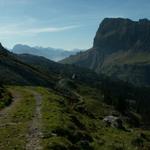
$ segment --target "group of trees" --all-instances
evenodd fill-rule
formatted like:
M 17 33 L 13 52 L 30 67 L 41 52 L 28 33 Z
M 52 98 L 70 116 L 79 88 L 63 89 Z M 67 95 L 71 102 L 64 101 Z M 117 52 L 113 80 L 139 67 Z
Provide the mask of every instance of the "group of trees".
M 101 85 L 101 89 L 104 95 L 104 102 L 115 107 L 115 109 L 116 109 L 122 113 L 126 113 L 128 111 L 132 111 L 141 115 L 144 122 L 146 123 L 150 123 L 149 119 L 150 115 L 150 88 L 148 87 L 136 87 L 129 83 L 128 83 L 121 81 L 114 81 L 107 79 L 108 80 L 104 80 Z

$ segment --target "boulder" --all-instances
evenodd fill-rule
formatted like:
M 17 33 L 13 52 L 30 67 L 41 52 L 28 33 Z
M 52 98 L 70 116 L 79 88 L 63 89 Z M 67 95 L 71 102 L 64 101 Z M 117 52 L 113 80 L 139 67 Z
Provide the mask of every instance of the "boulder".
M 114 116 L 107 116 L 102 120 L 105 122 L 106 126 L 113 127 L 114 128 L 123 129 L 124 127 L 123 128 L 123 123 L 121 119 L 121 118 Z

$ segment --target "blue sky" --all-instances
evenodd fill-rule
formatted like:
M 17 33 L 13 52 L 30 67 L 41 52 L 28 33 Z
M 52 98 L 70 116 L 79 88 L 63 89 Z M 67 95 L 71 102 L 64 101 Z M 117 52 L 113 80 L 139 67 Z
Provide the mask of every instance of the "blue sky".
M 130 18 L 134 20 L 137 20 L 141 18 L 150 18 L 150 0 L 0 0 L 0 41 L 5 47 L 10 48 L 19 43 L 26 44 L 33 46 L 53 47 L 57 48 L 72 49 L 76 48 L 87 49 L 92 47 L 93 39 L 97 30 L 99 25 L 103 18 L 108 17 L 119 17 Z

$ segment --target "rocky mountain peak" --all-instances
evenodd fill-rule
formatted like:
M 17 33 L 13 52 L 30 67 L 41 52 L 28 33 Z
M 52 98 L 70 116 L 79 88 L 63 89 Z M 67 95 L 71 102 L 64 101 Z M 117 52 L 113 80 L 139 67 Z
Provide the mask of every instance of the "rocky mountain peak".
M 115 79 L 120 79 L 131 83 L 139 86 L 143 85 L 145 86 L 150 85 L 150 77 L 149 79 L 150 73 L 150 20 L 146 19 L 141 19 L 137 21 L 132 21 L 131 19 L 121 18 L 105 18 L 100 25 L 95 37 L 94 41 L 93 48 L 86 51 L 70 57 L 60 62 L 68 64 L 74 64 L 91 69 L 98 73 L 102 73 Z
M 133 21 L 129 19 L 119 18 L 105 18 L 100 25 L 95 37 L 93 47 L 94 48 L 98 49 L 106 53 L 112 53 L 118 51 L 126 51 L 130 49 L 135 50 L 149 50 L 150 52 L 149 46 L 150 48 L 150 21 L 147 19 L 141 19 L 138 21 Z

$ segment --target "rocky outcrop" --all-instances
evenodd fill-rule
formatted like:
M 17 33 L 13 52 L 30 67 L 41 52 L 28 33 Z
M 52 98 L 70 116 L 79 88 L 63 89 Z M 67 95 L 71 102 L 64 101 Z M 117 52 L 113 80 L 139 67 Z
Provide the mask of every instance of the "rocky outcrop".
M 94 39 L 93 47 L 85 52 L 79 53 L 78 55 L 72 56 L 60 62 L 64 63 L 75 64 L 80 66 L 89 68 L 99 73 L 103 73 L 114 78 L 118 78 L 122 80 L 127 81 L 139 86 L 144 85 L 150 85 L 149 79 L 146 77 L 150 76 L 149 65 L 150 67 L 150 21 L 146 19 L 142 19 L 138 21 L 133 21 L 129 19 L 119 18 L 105 18 L 100 25 L 98 30 Z
M 146 50 L 150 52 L 150 28 L 150 21 L 146 19 L 142 19 L 138 21 L 133 21 L 129 19 L 117 18 L 107 18 L 103 20 L 96 34 L 96 36 L 94 40 L 93 48 L 97 48 L 98 50 L 102 51 L 106 54 L 110 54 L 119 51 L 123 50 L 121 51 L 135 50 L 144 51 Z
M 122 121 L 119 117 L 111 116 L 106 116 L 103 120 L 106 125 L 106 126 L 110 127 L 110 126 L 114 128 L 123 129 L 124 129 Z

